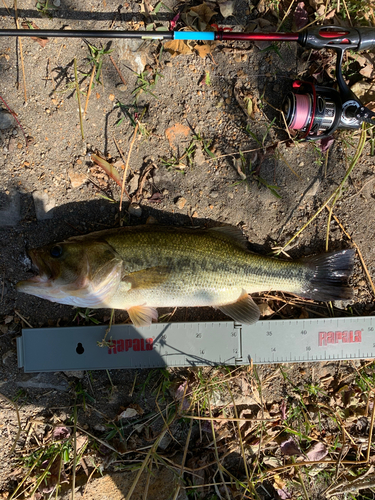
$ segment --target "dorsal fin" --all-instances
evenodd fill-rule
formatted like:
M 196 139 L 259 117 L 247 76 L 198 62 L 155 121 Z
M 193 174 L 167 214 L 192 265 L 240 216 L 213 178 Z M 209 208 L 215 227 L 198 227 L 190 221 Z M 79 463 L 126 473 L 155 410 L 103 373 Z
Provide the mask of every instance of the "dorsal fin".
M 208 231 L 215 235 L 217 237 L 221 239 L 226 241 L 230 240 L 238 246 L 244 249 L 247 249 L 248 242 L 245 236 L 242 232 L 240 228 L 233 226 L 222 226 L 208 229 Z

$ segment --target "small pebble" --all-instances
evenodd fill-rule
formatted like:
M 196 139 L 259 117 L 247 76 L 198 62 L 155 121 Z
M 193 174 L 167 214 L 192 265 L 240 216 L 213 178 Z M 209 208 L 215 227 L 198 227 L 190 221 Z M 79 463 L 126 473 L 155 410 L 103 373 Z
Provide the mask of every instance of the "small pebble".
M 176 201 L 175 202 L 176 205 L 180 210 L 183 209 L 187 202 L 187 200 L 183 197 L 178 197 Z
M 142 209 L 139 204 L 135 203 L 131 203 L 128 209 L 129 214 L 134 216 L 137 217 L 141 217 L 142 213 Z

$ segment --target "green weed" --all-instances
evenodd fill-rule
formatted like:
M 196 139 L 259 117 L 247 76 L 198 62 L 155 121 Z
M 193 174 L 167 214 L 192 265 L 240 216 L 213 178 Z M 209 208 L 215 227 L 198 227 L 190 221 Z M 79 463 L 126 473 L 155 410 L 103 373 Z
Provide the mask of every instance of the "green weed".
M 132 94 L 135 98 L 135 102 L 137 102 L 141 94 L 145 93 L 150 95 L 156 99 L 159 100 L 159 99 L 152 91 L 156 85 L 158 81 L 159 77 L 163 77 L 163 75 L 156 70 L 154 71 L 149 67 L 151 69 L 147 69 L 137 75 L 136 88 L 132 92 Z
M 89 59 L 89 63 L 91 63 L 95 69 L 96 74 L 95 75 L 95 80 L 97 84 L 103 84 L 100 80 L 101 75 L 104 56 L 110 54 L 114 49 L 102 48 L 98 48 L 91 44 L 86 40 L 85 41 L 89 49 L 90 54 Z M 87 73 L 86 76 L 90 76 Z
M 95 311 L 94 311 L 89 308 L 81 309 L 83 308 L 76 308 L 76 312 L 72 322 L 77 321 L 78 325 L 80 322 L 80 318 L 82 318 L 83 319 L 85 324 L 89 324 L 92 323 L 96 325 L 100 325 L 100 321 L 93 317 L 94 314 L 96 314 Z
M 82 402 L 84 410 L 85 411 L 86 411 L 87 405 L 87 400 L 91 403 L 95 403 L 96 402 L 95 398 L 90 395 L 85 389 L 82 384 L 80 380 L 74 388 L 74 390 L 76 398 L 82 398 Z
M 51 10 L 52 11 L 57 9 L 57 7 L 53 5 L 53 4 L 52 0 L 38 0 L 36 4 L 36 8 L 39 13 L 44 17 L 53 18 Z

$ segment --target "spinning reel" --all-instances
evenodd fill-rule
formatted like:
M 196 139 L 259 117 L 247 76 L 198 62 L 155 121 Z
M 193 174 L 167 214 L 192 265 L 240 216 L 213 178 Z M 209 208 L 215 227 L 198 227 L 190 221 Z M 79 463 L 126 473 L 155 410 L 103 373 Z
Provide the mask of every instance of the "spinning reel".
M 368 28 L 344 29 L 334 27 L 327 27 L 308 31 L 310 38 L 306 35 L 306 40 L 300 41 L 301 45 L 310 48 L 332 48 L 337 52 L 336 71 L 338 90 L 327 86 L 316 86 L 312 83 L 298 80 L 293 82 L 292 89 L 285 97 L 282 108 L 288 128 L 299 132 L 299 137 L 308 140 L 318 140 L 326 138 L 338 129 L 359 129 L 364 121 L 375 125 L 375 113 L 364 106 L 347 85 L 342 74 L 342 63 L 344 52 L 349 48 L 358 50 L 375 47 L 374 30 L 371 34 Z

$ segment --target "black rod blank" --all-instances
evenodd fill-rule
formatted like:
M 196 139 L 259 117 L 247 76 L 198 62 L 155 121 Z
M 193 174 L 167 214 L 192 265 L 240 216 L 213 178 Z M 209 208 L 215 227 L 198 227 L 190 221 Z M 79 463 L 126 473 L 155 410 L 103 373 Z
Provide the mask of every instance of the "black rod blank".
M 116 39 L 120 38 L 129 39 L 168 39 L 170 40 L 174 38 L 174 31 L 136 31 L 114 30 L 54 30 L 40 29 L 36 30 L 32 29 L 28 30 L 29 29 L 0 29 L 0 37 L 14 36 L 21 37 L 37 37 L 44 38 L 48 37 L 71 38 L 99 38 Z

